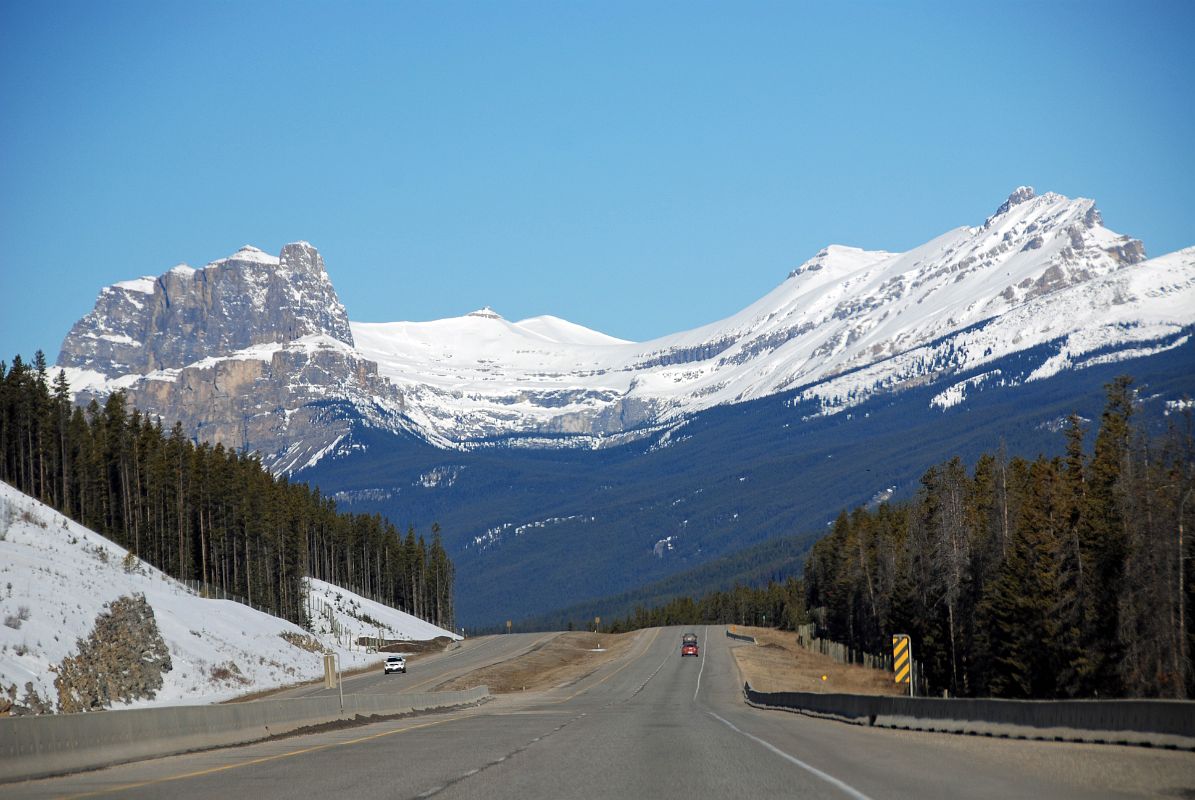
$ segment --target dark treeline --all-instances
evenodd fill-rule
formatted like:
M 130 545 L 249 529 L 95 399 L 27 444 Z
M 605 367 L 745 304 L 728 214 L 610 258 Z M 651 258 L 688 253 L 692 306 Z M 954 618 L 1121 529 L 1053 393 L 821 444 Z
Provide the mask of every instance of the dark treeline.
M 806 601 L 822 635 L 877 654 L 888 650 L 893 632 L 909 633 L 931 687 L 958 695 L 1037 698 L 1141 696 L 1186 698 L 1195 692 L 1190 656 L 1193 642 L 1190 523 L 1195 504 L 1195 458 L 1189 413 L 1160 438 L 1149 439 L 1131 423 L 1134 396 L 1128 377 L 1108 385 L 1108 401 L 1088 456 L 1084 441 L 1090 433 L 1076 416 L 1070 419 L 1064 456 L 1031 460 L 984 454 L 969 474 L 958 458 L 926 472 L 916 497 L 909 503 L 841 514 L 830 534 L 813 547 L 805 568 Z
M 602 627 L 605 632 L 618 633 L 649 627 L 676 625 L 729 624 L 767 626 L 790 630 L 807 621 L 805 612 L 804 591 L 801 581 L 790 578 L 783 583 L 771 581 L 764 587 L 738 585 L 727 591 L 715 591 L 695 599 L 682 597 L 649 609 L 641 606 L 624 618 Z
M 411 528 L 404 535 L 383 517 L 338 513 L 334 502 L 314 489 L 271 475 L 255 456 L 189 441 L 179 424 L 166 432 L 159 421 L 127 409 L 123 393 L 111 394 L 102 407 L 93 401 L 85 410 L 74 405 L 64 373 L 49 382 L 44 357 L 39 351 L 32 365 L 14 357 L 11 369 L 0 360 L 0 479 L 107 537 L 176 578 L 202 581 L 302 625 L 307 620 L 301 581 L 306 574 L 387 603 L 449 628 L 453 625 L 453 568 L 434 525 L 430 545 Z

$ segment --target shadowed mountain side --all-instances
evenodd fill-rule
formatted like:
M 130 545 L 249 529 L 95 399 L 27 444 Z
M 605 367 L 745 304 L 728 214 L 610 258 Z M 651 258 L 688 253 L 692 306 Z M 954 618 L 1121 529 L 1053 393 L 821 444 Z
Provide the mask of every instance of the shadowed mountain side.
M 1057 425 L 1071 411 L 1096 419 L 1105 400 L 1103 386 L 1118 374 L 1132 374 L 1143 403 L 1141 418 L 1154 425 L 1164 424 L 1167 400 L 1195 394 L 1195 344 L 1180 336 L 1181 346 L 1149 357 L 1066 372 L 1044 380 L 972 393 L 962 402 L 941 411 L 929 404 L 945 387 L 933 383 L 865 403 L 848 413 L 802 419 L 812 408 L 793 407 L 787 394 L 697 413 L 661 447 L 654 441 L 595 451 L 498 449 L 463 452 L 440 451 L 411 437 L 363 431 L 365 451 L 326 460 L 298 476 L 336 497 L 346 511 L 385 513 L 399 525 L 414 524 L 421 530 L 438 520 L 457 569 L 457 620 L 467 627 L 538 614 L 650 584 L 775 537 L 821 532 L 839 511 L 867 502 L 891 488 L 895 498 L 910 496 L 926 467 L 957 454 L 968 462 L 1003 443 L 1010 454 L 1060 453 L 1064 444 Z M 1040 362 L 1044 353 L 1026 350 L 995 365 L 1010 377 Z M 712 583 L 691 586 L 691 595 L 715 587 Z

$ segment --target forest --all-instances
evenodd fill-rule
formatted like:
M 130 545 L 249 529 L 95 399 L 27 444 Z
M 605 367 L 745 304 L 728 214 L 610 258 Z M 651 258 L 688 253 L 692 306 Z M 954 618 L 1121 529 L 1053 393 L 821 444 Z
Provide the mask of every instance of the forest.
M 728 590 L 710 592 L 697 598 L 681 597 L 650 608 L 639 606 L 631 613 L 602 627 L 604 632 L 619 633 L 649 627 L 677 625 L 746 625 L 796 630 L 798 626 L 807 622 L 803 584 L 799 579 L 791 577 L 782 582 L 770 581 L 764 586 L 757 587 L 739 584 Z
M 748 624 L 792 630 L 809 620 L 817 623 L 817 635 L 875 655 L 889 651 L 892 633 L 908 633 L 930 694 L 1003 698 L 1192 697 L 1195 692 L 1191 653 L 1195 638 L 1190 566 L 1195 556 L 1189 528 L 1195 497 L 1195 445 L 1190 408 L 1173 416 L 1165 434 L 1150 437 L 1133 423 L 1135 395 L 1130 377 L 1120 377 L 1106 387 L 1107 401 L 1090 447 L 1088 423 L 1073 414 L 1065 424 L 1065 455 L 1031 460 L 1001 452 L 983 454 L 970 472 L 958 457 L 928 469 L 913 500 L 842 512 L 805 558 L 803 578 L 757 587 L 742 584 L 695 598 L 682 597 L 635 611 L 603 627 L 613 633 L 657 625 Z
M 15 356 L 10 367 L 0 360 L 0 479 L 110 539 L 175 578 L 202 583 L 299 624 L 308 624 L 302 582 L 305 575 L 324 580 L 452 629 L 454 567 L 442 545 L 438 525 L 432 525 L 430 542 L 410 527 L 404 534 L 383 516 L 339 513 L 333 500 L 306 486 L 268 473 L 255 455 L 191 441 L 178 424 L 166 431 L 160 422 L 127 407 L 123 393 L 110 394 L 102 406 L 93 401 L 85 409 L 75 405 L 64 373 L 49 381 L 44 355 L 39 350 L 31 364 Z
M 1190 658 L 1193 639 L 1190 524 L 1195 486 L 1195 452 L 1190 411 L 1172 417 L 1166 433 L 1150 437 L 1133 425 L 1135 394 L 1128 376 L 1107 385 L 1107 402 L 1089 449 L 1085 443 L 1092 430 L 1073 414 L 1065 427 L 1065 455 L 1028 460 L 998 452 L 983 455 L 969 472 L 958 458 L 927 470 L 912 502 L 840 514 L 830 533 L 813 547 L 804 567 L 806 602 L 821 635 L 876 654 L 889 648 L 893 633 L 908 633 L 932 691 L 955 695 L 1017 698 L 1190 697 L 1195 690 Z

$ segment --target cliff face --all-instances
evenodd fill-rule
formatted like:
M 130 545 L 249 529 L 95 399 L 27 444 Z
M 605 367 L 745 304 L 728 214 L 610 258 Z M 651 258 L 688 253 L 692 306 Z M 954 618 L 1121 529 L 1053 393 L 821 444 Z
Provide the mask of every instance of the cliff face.
M 247 246 L 231 256 L 196 270 L 181 264 L 157 278 L 145 277 L 103 289 L 93 310 L 75 324 L 64 342 L 57 362 L 60 366 L 91 370 L 110 377 L 184 367 L 205 358 L 222 357 L 255 345 L 293 341 L 306 336 L 324 334 L 351 347 L 353 343 L 348 317 L 325 270 L 322 256 L 307 242 L 286 245 L 278 258 Z
M 74 326 L 63 344 L 57 365 L 64 368 L 81 404 L 123 388 L 131 405 L 171 426 L 178 421 L 194 439 L 258 451 L 267 465 L 281 472 L 298 468 L 345 442 L 355 423 L 398 429 L 403 418 L 402 395 L 355 351 L 347 314 L 332 285 L 319 252 L 308 243 L 287 244 L 276 258 L 250 246 L 198 270 L 180 264 L 163 275 L 122 282 L 102 290 L 93 310 Z

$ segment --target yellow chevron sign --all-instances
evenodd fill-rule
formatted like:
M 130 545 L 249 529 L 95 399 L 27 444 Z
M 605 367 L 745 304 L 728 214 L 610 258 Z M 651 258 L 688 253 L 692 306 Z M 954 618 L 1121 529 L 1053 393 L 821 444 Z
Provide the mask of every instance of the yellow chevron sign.
M 893 644 L 895 683 L 910 683 L 911 677 L 911 646 L 910 637 L 905 634 L 896 634 L 892 636 Z

